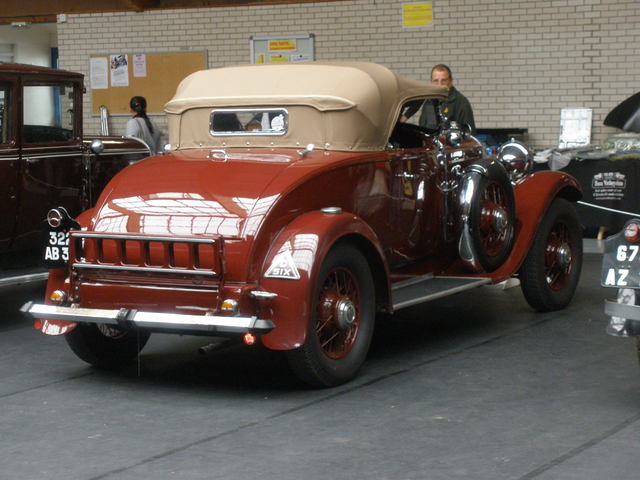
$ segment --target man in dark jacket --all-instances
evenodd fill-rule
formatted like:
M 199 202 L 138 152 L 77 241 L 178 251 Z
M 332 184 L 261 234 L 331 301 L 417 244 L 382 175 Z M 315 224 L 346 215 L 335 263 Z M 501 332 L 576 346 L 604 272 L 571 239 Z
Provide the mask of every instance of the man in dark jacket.
M 442 113 L 451 121 L 455 121 L 461 124 L 469 124 L 474 133 L 476 128 L 472 108 L 467 98 L 458 90 L 453 85 L 453 77 L 450 69 L 447 65 L 441 64 L 434 66 L 431 72 L 431 84 L 449 87 L 449 94 L 447 99 L 442 104 Z

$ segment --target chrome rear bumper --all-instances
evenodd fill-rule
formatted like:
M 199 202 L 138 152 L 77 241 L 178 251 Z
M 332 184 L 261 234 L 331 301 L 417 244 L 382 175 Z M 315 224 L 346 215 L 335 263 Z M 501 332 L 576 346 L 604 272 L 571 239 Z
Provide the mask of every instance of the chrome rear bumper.
M 640 336 L 640 305 L 624 304 L 618 303 L 614 301 L 605 299 L 605 314 L 611 317 L 610 322 L 607 328 L 607 333 L 613 336 L 619 336 L 623 337 L 634 336 Z
M 118 310 L 104 309 L 78 308 L 39 304 L 29 302 L 21 307 L 21 311 L 35 319 L 60 320 L 81 323 L 107 324 L 126 328 L 132 326 L 157 330 L 165 330 L 173 332 L 196 333 L 236 333 L 240 334 L 249 332 L 261 334 L 269 333 L 275 326 L 272 321 L 260 319 L 256 317 L 193 315 L 184 314 L 149 312 L 123 308 Z

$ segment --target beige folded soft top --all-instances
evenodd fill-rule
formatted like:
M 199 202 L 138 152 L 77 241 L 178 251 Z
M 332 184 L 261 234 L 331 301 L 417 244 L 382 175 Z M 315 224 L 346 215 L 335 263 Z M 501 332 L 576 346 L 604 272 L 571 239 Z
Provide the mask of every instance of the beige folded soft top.
M 298 147 L 313 143 L 317 148 L 333 150 L 367 151 L 384 149 L 403 104 L 407 101 L 422 98 L 446 99 L 448 89 L 401 77 L 382 65 L 364 62 L 298 63 L 253 65 L 226 67 L 195 72 L 181 82 L 174 97 L 164 106 L 169 118 L 170 143 L 178 148 L 250 146 L 275 147 Z M 288 132 L 282 136 L 212 136 L 209 130 L 210 112 L 217 108 L 274 108 L 285 107 L 289 111 Z

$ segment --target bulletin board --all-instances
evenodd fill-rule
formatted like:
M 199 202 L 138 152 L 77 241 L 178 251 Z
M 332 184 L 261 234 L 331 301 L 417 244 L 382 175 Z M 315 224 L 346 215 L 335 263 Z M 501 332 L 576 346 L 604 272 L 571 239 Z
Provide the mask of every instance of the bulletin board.
M 315 38 L 314 34 L 305 34 L 301 35 L 256 36 L 250 37 L 250 62 L 255 64 L 311 61 L 315 60 L 314 42 Z
M 182 52 L 134 54 L 106 54 L 90 56 L 90 80 L 93 115 L 99 115 L 100 106 L 105 104 L 110 115 L 130 115 L 129 100 L 134 96 L 144 96 L 147 101 L 147 114 L 163 114 L 163 107 L 173 96 L 180 81 L 193 72 L 207 68 L 207 53 L 203 51 Z

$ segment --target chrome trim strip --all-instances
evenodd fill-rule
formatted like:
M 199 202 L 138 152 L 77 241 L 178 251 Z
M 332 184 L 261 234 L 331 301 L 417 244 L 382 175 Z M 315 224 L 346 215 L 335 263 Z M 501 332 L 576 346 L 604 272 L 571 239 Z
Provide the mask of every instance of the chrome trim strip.
M 272 321 L 260 319 L 254 316 L 250 317 L 234 317 L 161 313 L 122 309 L 118 310 L 78 308 L 39 304 L 27 303 L 20 310 L 37 319 L 63 320 L 79 323 L 99 323 L 119 326 L 121 322 L 129 322 L 139 327 L 172 330 L 178 330 L 208 332 L 246 333 L 252 331 L 259 333 L 267 333 L 276 326 Z
M 22 158 L 27 159 L 31 158 L 32 159 L 50 158 L 69 157 L 79 157 L 83 154 L 80 150 L 73 152 L 59 152 L 37 153 L 30 153 L 27 151 L 23 151 Z
M 109 234 L 91 233 L 79 232 L 71 232 L 71 237 L 86 238 L 108 239 L 119 240 L 146 241 L 153 241 L 173 243 L 179 242 L 186 243 L 214 244 L 220 241 L 219 239 L 204 238 L 184 237 L 160 236 L 129 235 L 125 233 L 121 234 Z
M 0 161 L 17 161 L 21 158 L 18 156 L 14 156 L 16 157 L 0 157 Z
M 178 274 L 192 276 L 208 276 L 215 277 L 219 276 L 219 273 L 211 270 L 193 270 L 183 269 L 179 267 L 150 267 L 128 266 L 96 264 L 83 263 L 73 263 L 72 268 L 83 270 L 98 270 L 119 271 L 143 273 L 170 274 Z

